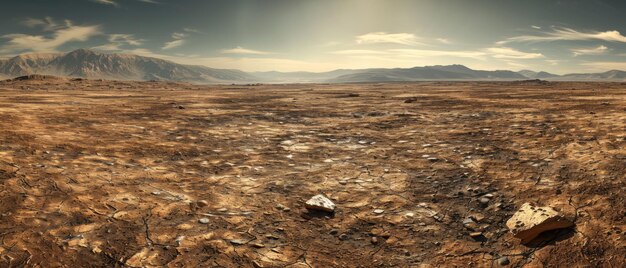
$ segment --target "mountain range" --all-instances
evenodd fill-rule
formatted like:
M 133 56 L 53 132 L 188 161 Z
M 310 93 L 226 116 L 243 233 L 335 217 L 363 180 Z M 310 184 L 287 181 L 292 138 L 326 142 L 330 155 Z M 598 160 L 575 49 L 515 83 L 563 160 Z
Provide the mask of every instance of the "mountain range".
M 537 79 L 560 81 L 626 81 L 626 72 L 617 70 L 600 73 L 587 73 L 558 75 L 545 72 L 537 72 L 529 70 L 524 70 L 517 72 L 506 70 L 486 71 L 474 70 L 462 65 L 433 66 L 386 69 L 381 68 L 365 69 L 341 69 L 322 73 L 306 72 L 244 72 L 239 70 L 217 69 L 201 66 L 179 64 L 165 60 L 128 54 L 110 54 L 84 49 L 80 49 L 67 53 L 39 53 L 23 54 L 8 59 L 0 60 L 0 79 L 10 78 L 34 74 L 93 79 L 127 80 L 146 81 L 151 80 L 188 82 L 202 84 L 239 83 L 332 83 L 377 82 L 440 81 L 487 81 L 491 80 L 502 81 Z

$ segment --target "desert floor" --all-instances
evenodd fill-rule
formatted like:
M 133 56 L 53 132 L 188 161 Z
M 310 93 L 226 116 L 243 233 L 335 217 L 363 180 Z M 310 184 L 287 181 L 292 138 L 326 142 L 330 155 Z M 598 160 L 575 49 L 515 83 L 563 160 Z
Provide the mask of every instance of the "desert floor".
M 53 79 L 0 82 L 0 267 L 170 266 L 181 267 L 498 267 L 505 256 L 513 267 L 624 267 L 626 250 L 626 84 L 612 83 L 475 82 L 321 85 L 202 86 L 155 82 L 144 83 Z M 554 207 L 575 219 L 575 228 L 546 233 L 532 245 L 521 245 L 504 224 L 525 201 Z M 308 212 L 303 205 L 308 198 L 322 192 L 338 205 L 335 215 Z M 462 223 L 469 217 L 477 222 L 470 229 Z M 484 194 L 494 195 L 484 203 Z M 468 235 L 480 231 L 478 238 Z

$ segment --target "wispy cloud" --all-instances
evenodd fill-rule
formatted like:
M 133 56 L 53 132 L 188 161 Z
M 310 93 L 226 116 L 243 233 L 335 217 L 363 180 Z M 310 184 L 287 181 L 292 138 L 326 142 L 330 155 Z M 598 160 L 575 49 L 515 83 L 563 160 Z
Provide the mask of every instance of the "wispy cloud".
M 115 51 L 122 50 L 124 46 L 139 46 L 143 44 L 145 40 L 137 38 L 131 34 L 109 34 L 108 40 L 110 43 L 94 47 L 92 48 L 95 49 L 109 51 Z
M 523 52 L 512 48 L 506 47 L 491 47 L 484 50 L 489 53 L 493 58 L 504 59 L 535 59 L 544 57 L 544 55 L 540 53 L 535 53 Z
M 259 55 L 263 55 L 272 54 L 269 52 L 256 50 L 248 49 L 238 46 L 236 47 L 231 49 L 226 49 L 221 51 L 221 53 L 228 54 L 244 54 Z
M 175 32 L 171 36 L 173 40 L 165 43 L 163 47 L 161 48 L 164 50 L 172 49 L 178 47 L 179 47 L 186 43 L 186 39 L 188 36 L 188 34 L 184 33 Z
M 459 51 L 445 50 L 434 50 L 412 49 L 392 49 L 388 51 L 390 51 L 401 55 L 407 57 L 434 57 L 443 56 L 465 58 L 479 59 L 483 59 L 487 54 L 483 52 L 479 51 L 465 51 L 457 50 Z
M 73 25 L 71 21 L 65 21 L 65 24 L 57 24 L 51 18 L 47 18 L 38 22 L 34 19 L 26 21 L 33 27 L 39 26 L 52 34 L 46 35 L 32 35 L 15 33 L 2 36 L 2 38 L 7 40 L 6 44 L 0 47 L 0 53 L 17 53 L 29 51 L 36 52 L 56 52 L 58 47 L 71 42 L 83 42 L 88 40 L 92 37 L 101 34 L 100 25 L 82 26 Z M 40 23 L 41 21 L 45 23 Z
M 532 25 L 531 28 L 539 30 L 543 28 L 542 27 L 534 25 Z
M 443 44 L 451 44 L 451 41 L 449 39 L 443 38 L 436 38 L 435 40 Z
M 160 3 L 154 0 L 139 0 L 137 1 L 151 4 L 160 4 Z
M 342 50 L 330 52 L 333 54 L 355 56 L 375 56 L 386 55 L 390 57 L 401 58 L 415 58 L 438 57 L 456 57 L 461 58 L 484 59 L 487 53 L 480 51 L 463 51 L 441 50 L 410 49 L 389 49 L 385 50 Z
M 585 48 L 571 49 L 572 53 L 576 56 L 587 55 L 599 55 L 604 54 L 609 51 L 608 47 L 604 46 L 605 45 L 600 45 L 600 46 L 592 48 Z
M 22 24 L 30 28 L 40 28 L 44 31 L 52 31 L 60 29 L 66 27 L 71 26 L 71 21 L 67 20 L 62 23 L 57 22 L 53 18 L 49 17 L 46 17 L 42 19 L 34 18 L 26 18 L 23 22 L 22 20 Z
M 620 32 L 615 30 L 611 31 L 598 32 L 598 31 L 581 32 L 570 28 L 555 28 L 549 32 L 544 32 L 540 35 L 525 35 L 508 38 L 497 43 L 500 45 L 515 42 L 539 42 L 562 41 L 587 40 L 600 40 L 614 42 L 626 42 L 626 36 L 623 36 Z
M 116 7 L 119 7 L 119 5 L 116 1 L 112 0 L 91 0 L 91 1 L 99 4 L 108 5 Z
M 408 45 L 416 45 L 420 44 L 417 37 L 413 34 L 407 33 L 395 33 L 377 32 L 373 32 L 362 35 L 356 37 L 356 42 L 359 44 L 369 44 L 386 43 Z
M 390 52 L 377 50 L 361 50 L 356 49 L 352 50 L 340 50 L 331 52 L 332 54 L 345 55 L 379 55 L 390 54 Z

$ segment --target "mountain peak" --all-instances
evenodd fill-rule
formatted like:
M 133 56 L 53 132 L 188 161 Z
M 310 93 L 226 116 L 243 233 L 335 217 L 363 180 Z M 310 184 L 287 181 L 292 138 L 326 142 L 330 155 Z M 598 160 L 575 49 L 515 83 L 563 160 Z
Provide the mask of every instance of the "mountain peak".
M 85 56 L 92 55 L 96 55 L 101 54 L 92 50 L 81 48 L 79 49 L 77 49 L 66 54 L 68 55 Z

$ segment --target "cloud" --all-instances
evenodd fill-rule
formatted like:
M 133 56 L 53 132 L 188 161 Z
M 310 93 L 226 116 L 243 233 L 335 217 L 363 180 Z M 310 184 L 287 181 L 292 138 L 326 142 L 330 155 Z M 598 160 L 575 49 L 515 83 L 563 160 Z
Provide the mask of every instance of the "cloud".
M 184 33 L 176 32 L 171 35 L 173 40 L 165 43 L 163 47 L 161 48 L 164 50 L 172 49 L 178 47 L 179 47 L 186 43 L 186 39 L 188 36 L 188 34 Z
M 331 52 L 332 54 L 345 55 L 381 55 L 388 54 L 390 53 L 386 51 L 372 50 L 338 50 L 340 51 L 335 51 Z
M 91 1 L 99 4 L 108 5 L 116 7 L 119 7 L 119 4 L 116 2 L 112 0 L 91 0 Z
M 143 44 L 146 40 L 136 38 L 133 34 L 109 34 L 108 40 L 110 43 L 94 47 L 91 49 L 95 49 L 107 51 L 114 51 L 121 50 L 123 46 L 139 46 Z
M 64 27 L 68 27 L 72 25 L 71 21 L 67 20 L 62 23 L 57 22 L 53 18 L 49 17 L 46 17 L 42 19 L 32 18 L 26 18 L 23 22 L 22 20 L 22 24 L 30 28 L 40 28 L 45 31 L 52 31 L 64 28 Z
M 531 28 L 539 30 L 543 28 L 542 27 L 534 25 L 532 25 Z
M 392 49 L 388 51 L 395 53 L 400 56 L 411 57 L 439 57 L 444 56 L 465 58 L 480 59 L 484 59 L 486 53 L 479 51 L 460 51 L 438 50 L 433 50 L 411 49 Z
M 50 35 L 38 35 L 16 34 L 8 34 L 1 37 L 8 40 L 4 46 L 0 47 L 0 53 L 16 53 L 28 51 L 39 52 L 56 52 L 58 47 L 71 42 L 83 42 L 88 40 L 92 37 L 101 34 L 100 27 L 99 25 L 84 26 L 78 26 L 74 25 L 68 20 L 64 26 L 60 26 L 60 25 L 52 27 L 53 23 L 49 23 L 45 25 L 35 23 L 30 25 L 42 26 L 53 33 Z
M 600 40 L 612 42 L 626 42 L 626 36 L 624 36 L 617 30 L 601 32 L 594 31 L 588 32 L 583 32 L 568 28 L 555 28 L 550 32 L 545 32 L 541 35 L 527 35 L 512 37 L 496 43 L 499 45 L 515 42 L 539 42 L 562 41 L 589 40 Z
M 607 46 L 601 45 L 600 46 L 592 48 L 587 48 L 571 49 L 571 50 L 574 55 L 574 56 L 587 55 L 597 55 L 604 54 L 610 50 L 606 47 Z
M 407 45 L 417 45 L 421 43 L 417 42 L 418 38 L 414 34 L 406 33 L 399 33 L 389 34 L 385 32 L 373 32 L 362 35 L 356 37 L 356 42 L 359 44 L 368 44 L 387 43 Z
M 243 47 L 238 46 L 232 49 L 226 49 L 221 51 L 221 53 L 226 54 L 246 54 L 259 55 L 263 55 L 272 54 L 269 52 L 261 51 L 243 48 Z
M 202 31 L 192 28 L 184 28 L 183 31 L 190 33 L 203 33 Z
M 506 47 L 493 47 L 485 49 L 486 52 L 490 53 L 492 57 L 500 59 L 533 59 L 542 58 L 545 56 L 540 53 L 533 53 L 523 52 L 512 48 Z
M 467 58 L 483 60 L 488 54 L 482 51 L 463 51 L 441 50 L 410 49 L 398 49 L 376 50 L 340 50 L 331 52 L 331 54 L 354 56 L 355 57 L 357 56 L 361 58 L 365 57 L 380 56 L 382 55 L 391 58 L 401 59 L 414 58 L 439 57 L 448 57 Z
M 443 38 L 436 38 L 435 40 L 443 44 L 451 44 L 451 41 L 449 39 Z
M 152 0 L 139 0 L 137 1 L 151 4 L 160 4 L 159 2 Z

